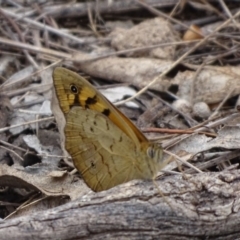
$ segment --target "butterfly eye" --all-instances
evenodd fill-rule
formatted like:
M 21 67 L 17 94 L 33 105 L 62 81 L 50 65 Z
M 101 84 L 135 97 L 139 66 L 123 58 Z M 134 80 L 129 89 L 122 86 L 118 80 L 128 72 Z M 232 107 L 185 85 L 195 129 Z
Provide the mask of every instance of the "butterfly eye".
M 151 145 L 147 150 L 147 154 L 150 158 L 154 158 L 155 154 L 155 151 L 153 147 Z
M 74 94 L 77 94 L 78 92 L 78 88 L 74 85 L 70 85 L 71 92 Z

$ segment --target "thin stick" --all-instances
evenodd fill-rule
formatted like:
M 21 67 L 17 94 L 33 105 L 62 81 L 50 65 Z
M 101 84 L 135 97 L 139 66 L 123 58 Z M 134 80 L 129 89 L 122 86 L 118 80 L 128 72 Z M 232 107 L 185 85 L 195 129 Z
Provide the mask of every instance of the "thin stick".
M 2 133 L 11 129 L 16 128 L 18 127 L 27 125 L 32 124 L 37 122 L 41 122 L 50 120 L 54 120 L 54 117 L 47 117 L 49 118 L 45 118 L 31 121 L 23 123 L 18 124 L 3 128 L 0 128 L 0 133 Z
M 164 150 L 164 152 L 171 156 L 172 156 L 178 160 L 183 164 L 197 171 L 198 173 L 202 173 L 202 171 L 194 166 L 188 162 L 183 160 L 175 154 L 170 152 L 166 150 Z
M 48 31 L 57 35 L 61 37 L 64 37 L 74 41 L 77 43 L 82 44 L 93 43 L 97 41 L 98 40 L 86 40 L 80 39 L 80 38 L 63 31 L 56 29 L 45 24 L 40 23 L 31 19 L 25 17 L 24 14 L 20 15 L 17 14 L 12 12 L 5 9 L 2 9 L 2 10 L 6 15 L 10 16 L 19 21 L 22 21 L 29 24 L 30 26 L 34 26 L 42 30 Z

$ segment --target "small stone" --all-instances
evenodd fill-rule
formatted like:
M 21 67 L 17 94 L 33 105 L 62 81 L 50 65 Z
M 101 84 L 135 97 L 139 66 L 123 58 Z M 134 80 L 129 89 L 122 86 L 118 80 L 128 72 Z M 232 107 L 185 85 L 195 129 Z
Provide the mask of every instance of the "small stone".
M 175 101 L 174 101 L 172 105 L 174 106 L 172 107 L 176 107 L 175 108 L 183 113 L 189 113 L 193 110 L 192 109 L 190 102 L 186 101 L 188 100 L 183 99 L 179 99 Z
M 208 105 L 204 102 L 197 102 L 199 103 L 195 103 L 193 107 L 193 114 L 198 117 L 200 117 L 204 119 L 208 118 L 211 114 L 211 111 Z

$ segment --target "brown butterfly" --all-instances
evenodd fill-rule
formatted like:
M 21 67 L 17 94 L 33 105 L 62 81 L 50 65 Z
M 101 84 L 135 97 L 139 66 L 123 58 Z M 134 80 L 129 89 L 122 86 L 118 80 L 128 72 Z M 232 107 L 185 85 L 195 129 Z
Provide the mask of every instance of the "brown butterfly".
M 94 191 L 99 191 L 106 190 L 122 183 L 135 179 L 154 179 L 159 170 L 166 164 L 162 159 L 162 148 L 156 144 L 150 142 L 136 126 L 85 79 L 76 73 L 61 67 L 57 67 L 53 72 L 53 84 L 60 108 L 64 115 L 66 124 L 64 129 L 65 139 L 65 148 L 72 158 L 75 166 L 81 174 L 87 185 Z

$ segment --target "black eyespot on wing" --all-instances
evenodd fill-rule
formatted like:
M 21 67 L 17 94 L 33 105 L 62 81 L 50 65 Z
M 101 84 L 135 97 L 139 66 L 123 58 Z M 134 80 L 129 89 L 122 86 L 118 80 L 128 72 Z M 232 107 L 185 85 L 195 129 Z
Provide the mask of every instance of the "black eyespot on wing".
M 85 100 L 86 105 L 90 105 L 95 104 L 97 103 L 97 99 L 96 95 L 93 97 L 88 97 L 86 101 Z
M 74 94 L 78 94 L 79 92 L 79 90 L 77 86 L 73 84 L 71 84 L 70 87 L 71 92 Z
M 104 109 L 102 112 L 102 114 L 106 115 L 104 116 L 109 116 L 110 114 L 110 110 L 109 109 Z

